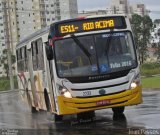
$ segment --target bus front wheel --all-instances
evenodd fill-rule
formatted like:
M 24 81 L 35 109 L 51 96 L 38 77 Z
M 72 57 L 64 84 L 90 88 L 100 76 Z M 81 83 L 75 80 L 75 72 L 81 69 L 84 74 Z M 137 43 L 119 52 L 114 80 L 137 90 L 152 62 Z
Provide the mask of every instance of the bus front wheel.
M 63 117 L 63 115 L 60 115 L 54 114 L 54 118 L 55 122 L 62 121 Z
M 83 119 L 93 119 L 95 116 L 95 111 L 89 111 L 87 112 L 78 113 L 77 115 L 77 118 L 78 120 Z
M 124 113 L 125 107 L 124 106 L 122 107 L 116 107 L 112 108 L 112 110 L 114 114 L 115 115 L 119 115 Z
M 51 106 L 48 93 L 46 89 L 44 89 L 44 97 L 47 111 L 50 112 L 51 110 Z

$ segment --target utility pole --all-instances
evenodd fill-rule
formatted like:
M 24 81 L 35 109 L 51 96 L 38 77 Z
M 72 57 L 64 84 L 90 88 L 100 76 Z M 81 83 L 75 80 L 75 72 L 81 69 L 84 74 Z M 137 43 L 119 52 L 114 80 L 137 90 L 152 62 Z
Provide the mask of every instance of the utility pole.
M 11 54 L 10 42 L 9 38 L 10 40 L 9 36 L 10 38 L 9 33 L 9 29 L 8 25 L 9 21 L 8 18 L 9 20 L 9 11 L 6 10 L 9 8 L 9 2 L 8 4 L 7 0 L 5 0 L 3 1 L 4 5 L 4 11 L 5 25 L 6 40 L 7 47 L 7 51 L 8 63 L 9 72 L 10 84 L 10 89 L 13 90 L 14 90 L 14 84 L 12 70 Z

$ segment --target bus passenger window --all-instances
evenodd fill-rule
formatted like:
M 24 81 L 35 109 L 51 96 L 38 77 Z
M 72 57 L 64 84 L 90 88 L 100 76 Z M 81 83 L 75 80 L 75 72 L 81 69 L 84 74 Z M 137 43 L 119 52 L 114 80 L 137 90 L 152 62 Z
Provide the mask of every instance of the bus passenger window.
M 19 48 L 16 52 L 17 56 L 17 68 L 19 72 L 20 70 L 20 62 L 19 64 L 20 56 L 20 50 Z
M 19 72 L 24 71 L 25 71 L 24 68 L 24 61 L 23 52 L 23 48 L 19 48 L 21 49 L 18 49 L 16 53 L 17 53 L 17 67 Z
M 32 44 L 32 55 L 33 65 L 33 69 L 34 71 L 39 70 L 43 70 L 44 68 L 44 63 L 43 48 L 43 44 L 42 39 L 39 39 L 37 40 L 33 42 L 32 42 L 31 46 Z
M 16 50 L 16 56 L 18 62 L 18 50 Z
M 34 47 L 33 49 L 34 44 L 33 46 L 34 43 L 32 41 L 31 45 L 32 51 L 32 56 L 34 56 Z
M 38 68 L 38 60 L 37 56 L 38 50 L 36 48 L 36 42 L 32 42 L 31 47 L 32 45 L 32 57 L 33 65 L 33 69 L 35 72 Z
M 35 53 L 37 56 L 38 52 L 38 43 L 37 42 L 39 41 L 36 41 L 35 44 Z
M 38 58 L 37 56 L 38 62 L 38 68 L 39 70 L 43 70 L 44 68 L 44 61 L 43 48 L 43 44 L 42 39 L 38 39 L 37 42 L 37 51 L 38 53 L 37 54 Z
M 28 61 L 27 50 L 26 45 L 24 49 L 26 49 L 24 51 L 26 52 L 24 53 L 25 59 L 25 71 L 28 71 Z

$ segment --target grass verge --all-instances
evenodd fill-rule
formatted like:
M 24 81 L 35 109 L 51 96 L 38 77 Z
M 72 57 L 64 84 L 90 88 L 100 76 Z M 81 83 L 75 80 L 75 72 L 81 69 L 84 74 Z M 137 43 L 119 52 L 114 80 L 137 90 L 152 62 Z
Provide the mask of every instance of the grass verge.
M 5 77 L 1 77 L 3 78 L 0 78 L 0 92 L 3 91 L 11 90 L 10 89 L 10 82 L 9 78 Z M 17 88 L 18 84 L 17 83 L 17 79 L 15 76 L 14 79 L 15 88 Z
M 142 78 L 142 87 L 145 88 L 160 88 L 160 76 L 156 76 L 158 77 L 152 77 Z
M 160 64 L 158 63 L 149 63 L 141 65 L 141 75 L 144 76 L 148 76 L 148 77 L 152 75 L 160 74 Z

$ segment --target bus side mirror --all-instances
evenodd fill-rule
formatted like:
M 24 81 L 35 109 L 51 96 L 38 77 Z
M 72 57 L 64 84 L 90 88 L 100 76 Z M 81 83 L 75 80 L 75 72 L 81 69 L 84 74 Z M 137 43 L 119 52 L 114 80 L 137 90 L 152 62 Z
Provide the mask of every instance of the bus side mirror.
M 45 47 L 46 51 L 46 55 L 48 60 L 53 60 L 54 57 L 53 50 L 52 46 L 49 46 L 47 42 Z

